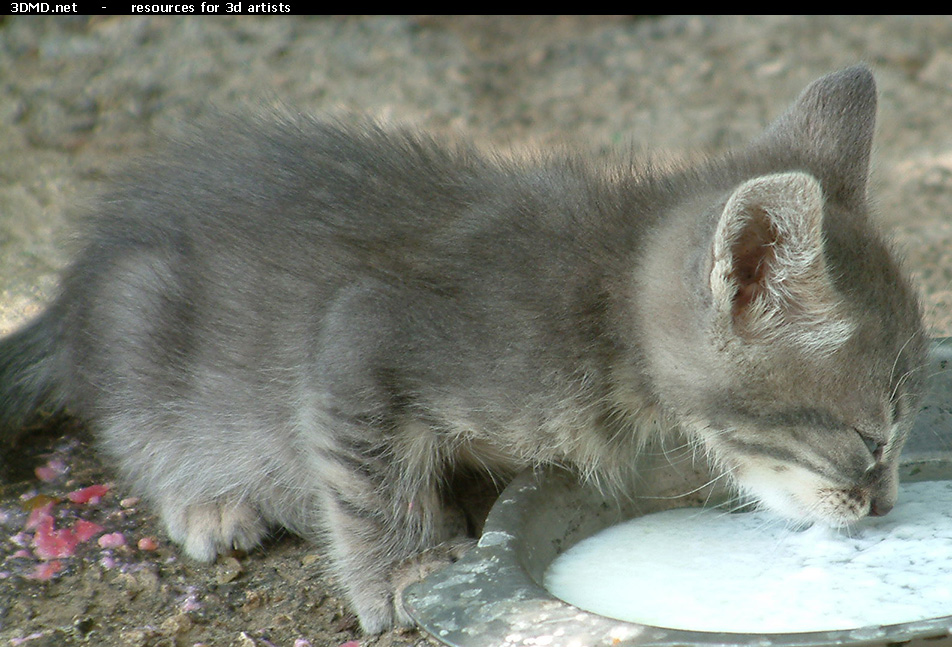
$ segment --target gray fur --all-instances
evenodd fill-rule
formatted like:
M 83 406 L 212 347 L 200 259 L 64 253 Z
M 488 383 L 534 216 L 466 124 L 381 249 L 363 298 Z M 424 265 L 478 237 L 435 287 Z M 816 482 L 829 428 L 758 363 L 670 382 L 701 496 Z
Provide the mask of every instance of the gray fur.
M 505 162 L 461 144 L 444 145 L 412 132 L 299 118 L 227 119 L 129 174 L 101 203 L 89 226 L 85 250 L 64 276 L 61 295 L 44 316 L 0 344 L 0 411 L 11 431 L 41 405 L 68 409 L 90 425 L 127 480 L 159 509 L 170 536 L 195 558 L 209 560 L 233 546 L 250 548 L 275 524 L 327 543 L 337 575 L 367 632 L 408 621 L 394 602 L 409 573 L 426 572 L 421 556 L 457 554 L 467 524 L 452 487 L 460 475 L 483 472 L 500 483 L 522 467 L 557 462 L 622 492 L 631 481 L 635 456 L 644 444 L 677 425 L 744 490 L 789 518 L 838 524 L 888 510 L 895 497 L 895 461 L 918 403 L 925 342 L 917 299 L 867 216 L 866 179 L 875 112 L 875 85 L 865 66 L 821 78 L 749 148 L 695 167 L 662 171 L 638 164 L 598 165 L 569 155 Z

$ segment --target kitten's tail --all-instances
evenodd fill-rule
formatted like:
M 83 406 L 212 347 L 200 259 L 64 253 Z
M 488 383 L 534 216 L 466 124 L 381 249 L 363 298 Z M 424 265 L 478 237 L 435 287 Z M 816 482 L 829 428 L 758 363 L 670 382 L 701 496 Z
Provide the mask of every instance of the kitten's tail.
M 0 340 L 0 442 L 9 443 L 14 442 L 29 424 L 35 421 L 40 413 L 57 413 L 63 408 L 62 390 L 58 387 L 60 383 L 59 358 L 57 351 L 61 334 L 61 317 L 55 304 L 23 328 Z

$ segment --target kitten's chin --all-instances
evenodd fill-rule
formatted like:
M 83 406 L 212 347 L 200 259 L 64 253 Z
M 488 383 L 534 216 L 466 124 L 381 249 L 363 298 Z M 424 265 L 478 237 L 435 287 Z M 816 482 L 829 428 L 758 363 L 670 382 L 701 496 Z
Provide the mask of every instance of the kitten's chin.
M 739 490 L 775 514 L 789 521 L 804 525 L 819 524 L 834 527 L 848 526 L 869 515 L 871 510 L 872 494 L 869 488 L 857 486 L 845 487 L 836 485 L 806 469 L 793 464 L 759 465 L 753 460 L 754 464 L 744 465 L 734 470 L 735 482 Z

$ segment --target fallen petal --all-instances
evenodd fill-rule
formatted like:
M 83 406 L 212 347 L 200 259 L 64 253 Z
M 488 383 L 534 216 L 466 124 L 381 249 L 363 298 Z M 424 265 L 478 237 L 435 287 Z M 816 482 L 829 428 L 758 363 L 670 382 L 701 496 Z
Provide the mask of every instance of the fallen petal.
M 47 560 L 72 556 L 79 541 L 70 529 L 62 529 L 58 530 L 54 528 L 54 521 L 52 517 L 48 516 L 37 525 L 33 540 L 35 553 L 40 559 Z
M 140 550 L 147 551 L 155 551 L 158 547 L 158 543 L 156 539 L 152 537 L 143 537 L 137 542 L 137 546 Z
M 98 542 L 99 546 L 103 548 L 116 548 L 125 545 L 126 541 L 124 535 L 119 532 L 106 534 L 99 537 Z
M 73 529 L 76 537 L 79 542 L 86 542 L 104 531 L 103 527 L 95 523 L 82 519 L 76 521 Z
M 109 490 L 109 485 L 97 484 L 68 493 L 67 497 L 71 502 L 79 504 L 97 504 L 101 499 Z
M 27 518 L 25 528 L 28 530 L 32 530 L 38 526 L 44 519 L 52 519 L 53 505 L 57 500 L 41 494 L 26 502 L 31 515 Z M 34 499 L 40 499 L 40 497 L 44 497 L 38 501 L 34 501 Z
M 55 561 L 44 562 L 37 565 L 32 573 L 26 576 L 29 579 L 44 581 L 50 580 L 59 572 L 63 569 L 63 565 L 60 561 Z

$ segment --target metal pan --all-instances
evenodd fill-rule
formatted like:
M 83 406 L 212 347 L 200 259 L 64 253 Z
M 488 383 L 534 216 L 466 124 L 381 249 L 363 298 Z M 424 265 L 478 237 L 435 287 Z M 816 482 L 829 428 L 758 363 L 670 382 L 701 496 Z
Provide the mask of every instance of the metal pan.
M 410 588 L 404 597 L 407 610 L 422 628 L 446 644 L 457 647 L 505 647 L 528 646 L 570 647 L 699 646 L 815 647 L 831 645 L 937 647 L 952 643 L 952 616 L 887 626 L 873 626 L 855 630 L 773 634 L 710 633 L 675 630 L 615 620 L 578 609 L 555 598 L 542 585 L 544 571 L 555 557 L 579 541 L 619 521 L 661 510 L 724 500 L 728 493 L 708 483 L 710 476 L 704 469 L 660 454 L 644 458 L 644 486 L 627 502 L 608 501 L 595 487 L 580 485 L 569 472 L 553 469 L 528 472 L 517 477 L 500 496 L 489 515 L 480 542 L 463 559 Z M 904 450 L 901 474 L 903 481 L 952 479 L 952 338 L 934 341 L 930 356 L 930 392 Z

